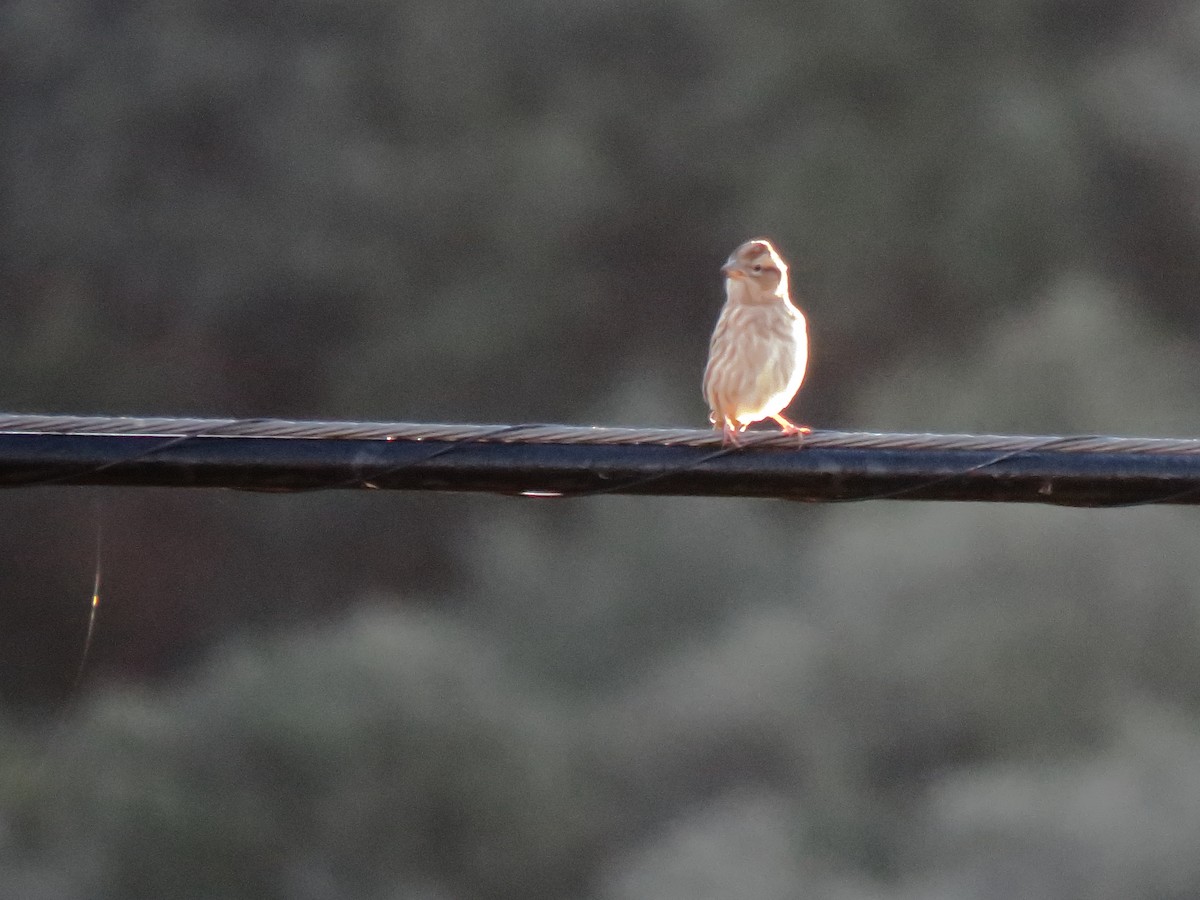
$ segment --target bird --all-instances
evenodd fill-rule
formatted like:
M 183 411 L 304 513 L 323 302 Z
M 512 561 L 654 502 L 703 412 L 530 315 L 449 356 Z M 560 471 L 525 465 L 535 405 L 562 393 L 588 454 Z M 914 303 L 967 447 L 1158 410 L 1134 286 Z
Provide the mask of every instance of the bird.
M 723 444 L 738 445 L 737 435 L 754 422 L 771 418 L 787 434 L 809 434 L 812 429 L 794 424 L 782 415 L 800 388 L 806 372 L 808 356 L 807 322 L 802 312 L 790 301 L 787 263 L 768 240 L 755 237 L 736 248 L 721 269 L 725 277 L 726 300 L 713 332 L 703 382 L 703 392 L 710 409 L 710 422 L 723 433 Z

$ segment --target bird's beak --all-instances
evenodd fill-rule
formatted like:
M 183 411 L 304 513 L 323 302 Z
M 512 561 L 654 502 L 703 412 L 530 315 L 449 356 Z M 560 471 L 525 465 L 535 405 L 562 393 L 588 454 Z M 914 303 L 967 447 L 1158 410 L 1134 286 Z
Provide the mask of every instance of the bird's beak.
M 734 262 L 730 261 L 721 267 L 721 272 L 730 278 L 735 278 L 742 277 L 744 273 L 738 268 Z

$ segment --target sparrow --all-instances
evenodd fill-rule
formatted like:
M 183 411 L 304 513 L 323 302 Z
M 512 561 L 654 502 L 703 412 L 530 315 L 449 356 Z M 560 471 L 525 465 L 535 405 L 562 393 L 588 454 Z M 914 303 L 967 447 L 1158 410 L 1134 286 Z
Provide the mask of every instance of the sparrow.
M 737 434 L 753 423 L 770 417 L 788 434 L 808 434 L 812 429 L 794 424 L 781 414 L 797 393 L 804 378 L 809 353 L 805 317 L 792 303 L 789 295 L 788 266 L 769 241 L 759 238 L 748 241 L 735 249 L 721 269 L 725 276 L 726 299 L 711 339 L 709 356 L 703 379 L 703 393 L 711 410 L 710 422 L 723 430 L 723 443 L 738 445 Z

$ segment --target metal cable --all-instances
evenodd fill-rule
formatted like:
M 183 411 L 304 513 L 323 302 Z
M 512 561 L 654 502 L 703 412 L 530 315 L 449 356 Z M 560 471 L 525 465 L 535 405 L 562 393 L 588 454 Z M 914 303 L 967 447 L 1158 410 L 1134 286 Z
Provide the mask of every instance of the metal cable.
M 721 433 L 710 430 L 663 428 L 623 428 L 536 424 L 508 425 L 434 424 L 266 419 L 70 416 L 0 414 L 0 433 L 118 435 L 136 435 L 160 437 L 233 437 L 295 439 L 465 442 L 523 444 L 646 445 L 702 447 L 721 447 Z M 1200 455 L 1200 439 L 1093 436 L 1036 436 L 814 431 L 802 439 L 775 431 L 747 432 L 738 437 L 742 448 L 788 448 L 899 451 L 971 451 L 1009 454 L 1026 452 Z
M 606 428 L 553 425 L 463 425 L 239 419 L 89 417 L 0 414 L 0 488 L 94 484 L 154 487 L 214 487 L 271 492 L 346 489 L 469 491 L 544 497 L 582 497 L 603 494 L 770 497 L 813 502 L 844 502 L 885 499 L 1025 502 L 1075 506 L 1127 506 L 1151 503 L 1200 504 L 1200 440 L 1168 438 L 906 434 L 822 431 L 801 437 L 770 430 L 739 435 L 739 445 L 724 445 L 720 434 L 710 430 Z

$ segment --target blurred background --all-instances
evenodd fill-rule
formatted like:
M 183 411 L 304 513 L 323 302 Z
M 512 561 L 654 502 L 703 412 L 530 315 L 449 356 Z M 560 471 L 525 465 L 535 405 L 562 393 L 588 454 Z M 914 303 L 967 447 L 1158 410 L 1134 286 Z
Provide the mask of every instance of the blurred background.
M 813 0 L 789 4 L 706 0 L 340 0 L 0 0 L 0 409 L 13 412 L 706 426 L 699 381 L 722 292 L 717 267 L 741 240 L 769 235 L 789 259 L 814 342 L 809 382 L 791 412 L 815 428 L 1200 435 L 1200 5 L 1182 0 Z M 312 495 L 48 488 L 0 493 L 0 894 L 25 898 L 380 898 L 841 898 L 1182 898 L 1200 895 L 1200 547 L 1192 510 L 1095 511 L 885 502 L 823 507 L 755 501 L 621 498 L 539 501 L 482 496 L 329 493 Z M 102 601 L 83 685 L 72 688 L 85 636 L 98 519 L 104 522 Z

